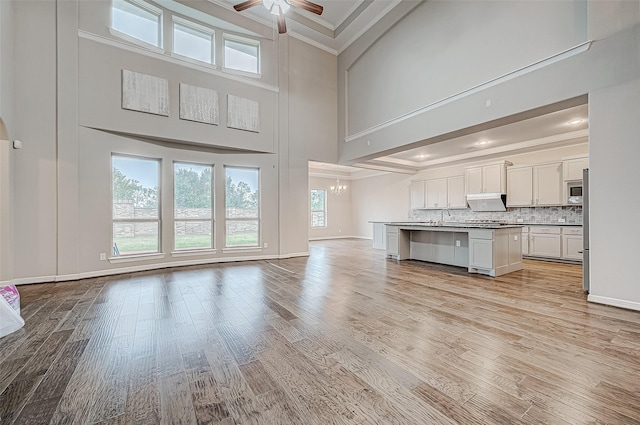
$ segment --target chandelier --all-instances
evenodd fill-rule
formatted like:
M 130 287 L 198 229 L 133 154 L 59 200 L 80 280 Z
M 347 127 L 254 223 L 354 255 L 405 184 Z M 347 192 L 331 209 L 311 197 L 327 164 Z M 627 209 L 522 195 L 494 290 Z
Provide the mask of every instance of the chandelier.
M 290 8 L 290 0 L 263 0 L 263 4 L 266 9 L 270 11 L 272 15 L 279 16 L 282 14 L 284 15 Z
M 340 180 L 338 176 L 336 179 L 336 184 L 331 186 L 330 187 L 330 191 L 337 196 L 339 196 L 345 193 L 347 189 L 347 186 L 340 183 Z

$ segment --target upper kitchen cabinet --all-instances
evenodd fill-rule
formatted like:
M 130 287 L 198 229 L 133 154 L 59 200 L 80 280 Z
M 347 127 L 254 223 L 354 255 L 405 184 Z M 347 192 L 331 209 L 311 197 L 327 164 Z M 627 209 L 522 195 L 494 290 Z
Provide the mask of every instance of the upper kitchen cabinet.
M 507 207 L 524 207 L 533 205 L 533 167 L 529 165 L 525 166 L 519 166 L 509 167 L 507 170 Z
M 562 186 L 563 182 L 562 165 L 561 161 L 552 163 L 533 166 L 533 184 L 534 206 L 545 206 L 562 205 Z
M 426 180 L 426 191 L 425 195 L 426 199 L 426 208 L 431 209 L 439 209 L 448 208 L 448 193 L 447 178 L 441 178 L 435 179 Z
M 568 158 L 563 158 L 563 171 L 564 181 L 569 181 L 582 180 L 583 176 L 583 169 L 588 168 L 589 163 L 588 156 L 582 156 L 578 157 Z
M 412 181 L 410 184 L 410 201 L 411 209 L 423 209 L 426 207 L 425 186 L 425 180 L 421 181 Z
M 465 173 L 466 189 L 466 194 L 491 193 L 506 193 L 507 187 L 506 183 L 507 179 L 506 174 L 507 166 L 513 164 L 505 160 L 500 162 L 477 167 L 467 168 Z
M 467 208 L 466 200 L 465 195 L 465 178 L 461 175 L 447 178 L 448 200 L 448 208 L 457 209 Z

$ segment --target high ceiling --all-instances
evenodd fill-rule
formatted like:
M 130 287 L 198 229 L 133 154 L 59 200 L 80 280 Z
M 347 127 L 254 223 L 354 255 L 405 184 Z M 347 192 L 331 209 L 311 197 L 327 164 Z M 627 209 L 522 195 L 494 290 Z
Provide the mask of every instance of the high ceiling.
M 289 35 L 302 39 L 323 49 L 337 54 L 346 48 L 361 34 L 399 4 L 400 0 L 310 0 L 324 7 L 324 11 L 321 16 L 293 7 L 286 15 L 286 22 Z M 248 17 L 262 23 L 275 27 L 275 19 L 264 6 L 259 5 L 241 12 Z M 223 2 L 229 7 L 240 3 L 244 0 L 209 0 L 215 2 Z M 418 4 L 418 0 L 403 0 Z

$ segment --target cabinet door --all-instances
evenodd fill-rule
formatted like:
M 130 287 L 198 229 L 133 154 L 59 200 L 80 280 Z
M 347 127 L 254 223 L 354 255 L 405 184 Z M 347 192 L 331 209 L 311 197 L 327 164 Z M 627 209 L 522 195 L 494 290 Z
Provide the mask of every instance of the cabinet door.
M 554 258 L 561 258 L 561 236 L 558 234 L 540 234 L 530 233 L 529 251 L 529 255 L 536 256 Z
M 522 236 L 522 255 L 529 255 L 529 234 L 527 233 L 523 233 Z
M 469 267 L 472 267 L 484 269 L 493 269 L 493 240 L 485 239 L 481 239 L 469 238 Z
M 410 183 L 410 199 L 411 209 L 418 209 L 425 208 L 425 181 L 415 181 Z
M 583 169 L 588 167 L 588 156 L 583 158 L 579 158 L 568 160 L 563 161 L 563 172 L 565 181 L 578 180 L 582 180 L 583 176 Z
M 483 193 L 482 174 L 482 167 L 476 167 L 467 169 L 465 174 L 466 194 L 474 194 Z
M 506 189 L 503 185 L 505 179 L 503 175 L 505 168 L 501 164 L 492 165 L 483 167 L 482 168 L 483 193 L 504 193 Z
M 458 176 L 454 177 L 447 178 L 448 192 L 448 208 L 466 208 L 465 188 L 464 183 L 464 176 Z
M 386 249 L 386 254 L 388 255 L 397 256 L 399 252 L 399 238 L 398 233 L 395 233 L 387 232 L 386 243 L 387 244 Z
M 533 203 L 533 180 L 532 167 L 522 167 L 520 168 L 511 168 L 507 169 L 507 206 L 512 207 L 531 206 Z
M 538 165 L 533 167 L 533 174 L 534 180 L 533 187 L 534 191 L 535 205 L 562 205 L 562 163 L 554 163 L 550 164 Z
M 563 243 L 562 258 L 574 260 L 582 260 L 583 258 L 582 252 L 583 248 L 583 240 L 582 236 L 574 235 L 563 235 L 562 237 Z
M 440 179 L 432 179 L 426 181 L 426 207 L 438 209 L 447 208 L 448 204 L 447 199 L 447 178 L 442 178 Z

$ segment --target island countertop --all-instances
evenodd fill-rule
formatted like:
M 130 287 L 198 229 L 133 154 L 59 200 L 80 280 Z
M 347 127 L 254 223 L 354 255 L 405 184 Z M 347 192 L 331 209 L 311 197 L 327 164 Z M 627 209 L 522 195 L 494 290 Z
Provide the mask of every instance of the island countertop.
M 382 222 L 383 224 L 391 226 L 410 227 L 421 227 L 428 228 L 428 230 L 436 230 L 440 229 L 450 231 L 457 228 L 462 229 L 491 229 L 489 230 L 512 228 L 521 228 L 526 225 L 520 224 L 511 224 L 489 223 L 477 223 L 455 222 L 446 222 L 442 224 L 431 222 Z

